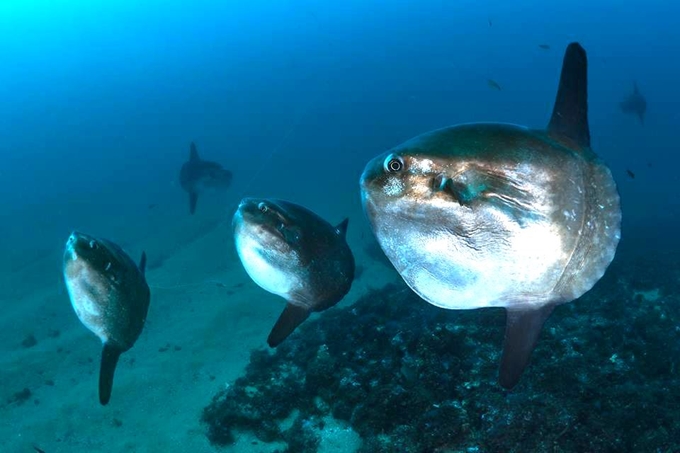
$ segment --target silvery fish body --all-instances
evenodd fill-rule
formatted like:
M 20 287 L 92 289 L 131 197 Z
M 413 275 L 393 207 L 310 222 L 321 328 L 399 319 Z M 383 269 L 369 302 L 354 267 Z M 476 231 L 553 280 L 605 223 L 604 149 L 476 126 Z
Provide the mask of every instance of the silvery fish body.
M 138 267 L 118 245 L 105 239 L 96 238 L 82 233 L 75 232 L 70 235 L 66 245 L 63 270 L 66 285 L 73 308 L 82 324 L 100 338 L 103 344 L 99 383 L 99 395 L 101 404 L 106 405 L 110 399 L 115 369 L 120 355 L 132 347 L 142 332 L 146 320 L 150 299 L 150 291 L 144 275 L 146 257 L 144 253 Z
M 313 212 L 297 204 L 283 200 L 246 198 L 242 200 L 233 218 L 234 240 L 239 257 L 247 273 L 258 286 L 285 299 L 287 303 L 286 307 L 273 328 L 267 340 L 270 347 L 275 347 L 287 337 L 313 312 L 323 311 L 337 304 L 349 291 L 354 278 L 355 264 L 353 255 L 346 241 L 347 218 L 335 227 Z
M 619 241 L 621 216 L 618 193 L 610 171 L 591 149 L 587 117 L 586 52 L 576 43 L 567 49 L 553 117 L 547 130 L 532 130 L 521 126 L 490 123 L 466 124 L 424 133 L 369 161 L 361 178 L 363 205 L 374 233 L 384 252 L 407 284 L 427 302 L 446 309 L 507 308 L 508 318 L 500 378 L 501 385 L 510 388 L 517 383 L 534 347 L 542 325 L 556 305 L 574 300 L 586 292 L 601 278 L 614 256 Z

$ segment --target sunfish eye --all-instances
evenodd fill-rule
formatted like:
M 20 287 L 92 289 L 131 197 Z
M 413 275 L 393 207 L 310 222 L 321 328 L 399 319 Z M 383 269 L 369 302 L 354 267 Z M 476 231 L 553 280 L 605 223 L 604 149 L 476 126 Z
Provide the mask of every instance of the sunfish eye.
M 258 205 L 258 209 L 263 213 L 265 213 L 267 212 L 269 208 L 268 207 L 264 202 L 260 202 Z
M 401 171 L 404 167 L 404 162 L 402 158 L 396 155 L 390 154 L 385 160 L 384 165 L 385 171 L 390 172 L 397 172 Z

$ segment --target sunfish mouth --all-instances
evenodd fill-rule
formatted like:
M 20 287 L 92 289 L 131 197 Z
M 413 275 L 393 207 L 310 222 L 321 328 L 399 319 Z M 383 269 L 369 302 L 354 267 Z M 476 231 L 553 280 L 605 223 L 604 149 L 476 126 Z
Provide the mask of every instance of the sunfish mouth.
M 247 228 L 258 228 L 278 236 L 285 240 L 287 228 L 291 225 L 291 221 L 285 215 L 280 207 L 274 202 L 270 200 L 266 200 L 254 198 L 244 198 L 239 204 L 236 214 L 233 219 L 233 224 L 234 228 L 244 227 Z
M 69 236 L 66 242 L 64 257 L 65 260 L 77 260 L 78 257 L 89 250 L 96 251 L 100 246 L 95 238 L 77 231 L 73 231 Z

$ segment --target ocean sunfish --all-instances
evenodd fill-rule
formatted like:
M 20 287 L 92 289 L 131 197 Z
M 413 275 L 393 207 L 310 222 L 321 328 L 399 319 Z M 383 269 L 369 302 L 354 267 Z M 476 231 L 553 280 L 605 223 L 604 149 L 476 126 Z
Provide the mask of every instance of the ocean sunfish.
M 287 301 L 287 305 L 274 326 L 267 340 L 270 347 L 276 347 L 307 319 L 311 312 L 323 311 L 337 304 L 349 291 L 354 278 L 355 264 L 353 255 L 346 241 L 347 218 L 337 226 L 333 226 L 311 211 L 299 205 L 282 200 L 245 198 L 241 202 L 233 218 L 234 240 L 239 257 L 246 271 L 253 281 L 266 291 L 282 297 Z
M 640 92 L 638 87 L 637 82 L 633 82 L 633 92 L 622 101 L 619 105 L 621 111 L 628 114 L 633 114 L 638 116 L 641 124 L 644 125 L 644 121 L 647 105 L 646 99 L 644 97 Z
M 120 355 L 131 348 L 141 334 L 147 315 L 150 299 L 150 291 L 144 275 L 146 259 L 144 252 L 138 267 L 119 246 L 105 239 L 99 239 L 74 231 L 68 239 L 65 250 L 63 270 L 66 284 L 72 305 L 82 324 L 100 338 L 103 344 L 99 381 L 99 397 L 101 405 L 106 405 L 110 399 L 115 371 Z
M 587 60 L 585 51 L 578 43 L 571 43 L 566 50 L 554 109 L 547 130 L 534 130 L 514 125 L 490 123 L 465 124 L 437 130 L 415 137 L 367 163 L 360 181 L 364 209 L 378 242 L 396 269 L 412 290 L 429 303 L 447 309 L 506 308 L 507 322 L 499 378 L 502 387 L 511 388 L 517 384 L 534 348 L 543 324 L 556 305 L 572 301 L 587 292 L 603 275 L 613 258 L 620 238 L 621 215 L 618 192 L 610 171 L 591 149 L 587 112 Z
M 181 186 L 189 195 L 189 205 L 191 214 L 195 213 L 198 198 L 199 194 L 206 190 L 215 189 L 225 189 L 229 187 L 233 176 L 231 171 L 224 169 L 219 163 L 200 159 L 195 144 L 192 142 L 190 146 L 190 153 L 189 160 L 182 165 L 180 172 L 180 182 Z

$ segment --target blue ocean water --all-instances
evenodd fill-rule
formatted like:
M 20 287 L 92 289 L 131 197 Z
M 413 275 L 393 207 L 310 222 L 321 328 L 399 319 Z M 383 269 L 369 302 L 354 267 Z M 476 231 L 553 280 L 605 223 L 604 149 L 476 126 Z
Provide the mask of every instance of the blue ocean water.
M 593 148 L 610 166 L 623 201 L 623 245 L 635 256 L 674 255 L 680 246 L 677 233 L 680 208 L 676 128 L 680 121 L 680 32 L 677 26 L 680 4 L 668 0 L 632 1 L 384 1 L 213 1 L 28 1 L 0 3 L 0 195 L 3 207 L 0 226 L 0 281 L 3 287 L 0 308 L 15 314 L 17 301 L 28 304 L 36 291 L 58 291 L 53 302 L 69 309 L 61 278 L 61 254 L 69 233 L 76 228 L 116 240 L 136 254 L 145 249 L 157 269 L 191 241 L 229 223 L 242 196 L 280 197 L 305 204 L 335 224 L 349 214 L 353 242 L 370 233 L 361 212 L 358 179 L 368 159 L 422 132 L 457 123 L 494 120 L 544 128 L 552 110 L 564 50 L 569 42 L 579 41 L 589 53 L 589 117 Z M 235 174 L 230 190 L 200 200 L 196 217 L 190 217 L 178 176 L 193 140 L 204 158 L 219 162 Z M 20 370 L 25 357 L 12 355 L 37 314 L 29 310 L 7 324 L 22 326 L 20 333 L 1 336 L 8 363 Z M 619 104 L 631 91 L 636 80 L 649 105 L 644 124 L 619 110 Z M 186 266 L 219 272 L 230 252 L 215 261 Z M 192 284 L 213 276 L 195 273 L 171 283 Z M 61 330 L 82 328 L 62 320 L 50 328 Z M 4 417 L 15 417 L 19 408 L 3 406 Z M 218 245 L 231 251 L 230 238 L 225 236 Z M 71 407 L 96 403 L 84 397 Z M 118 446 L 105 449 L 93 451 L 125 451 Z M 17 390 L 7 387 L 7 399 Z M 211 396 L 201 395 L 203 407 Z M 173 451 L 185 451 L 180 442 Z

